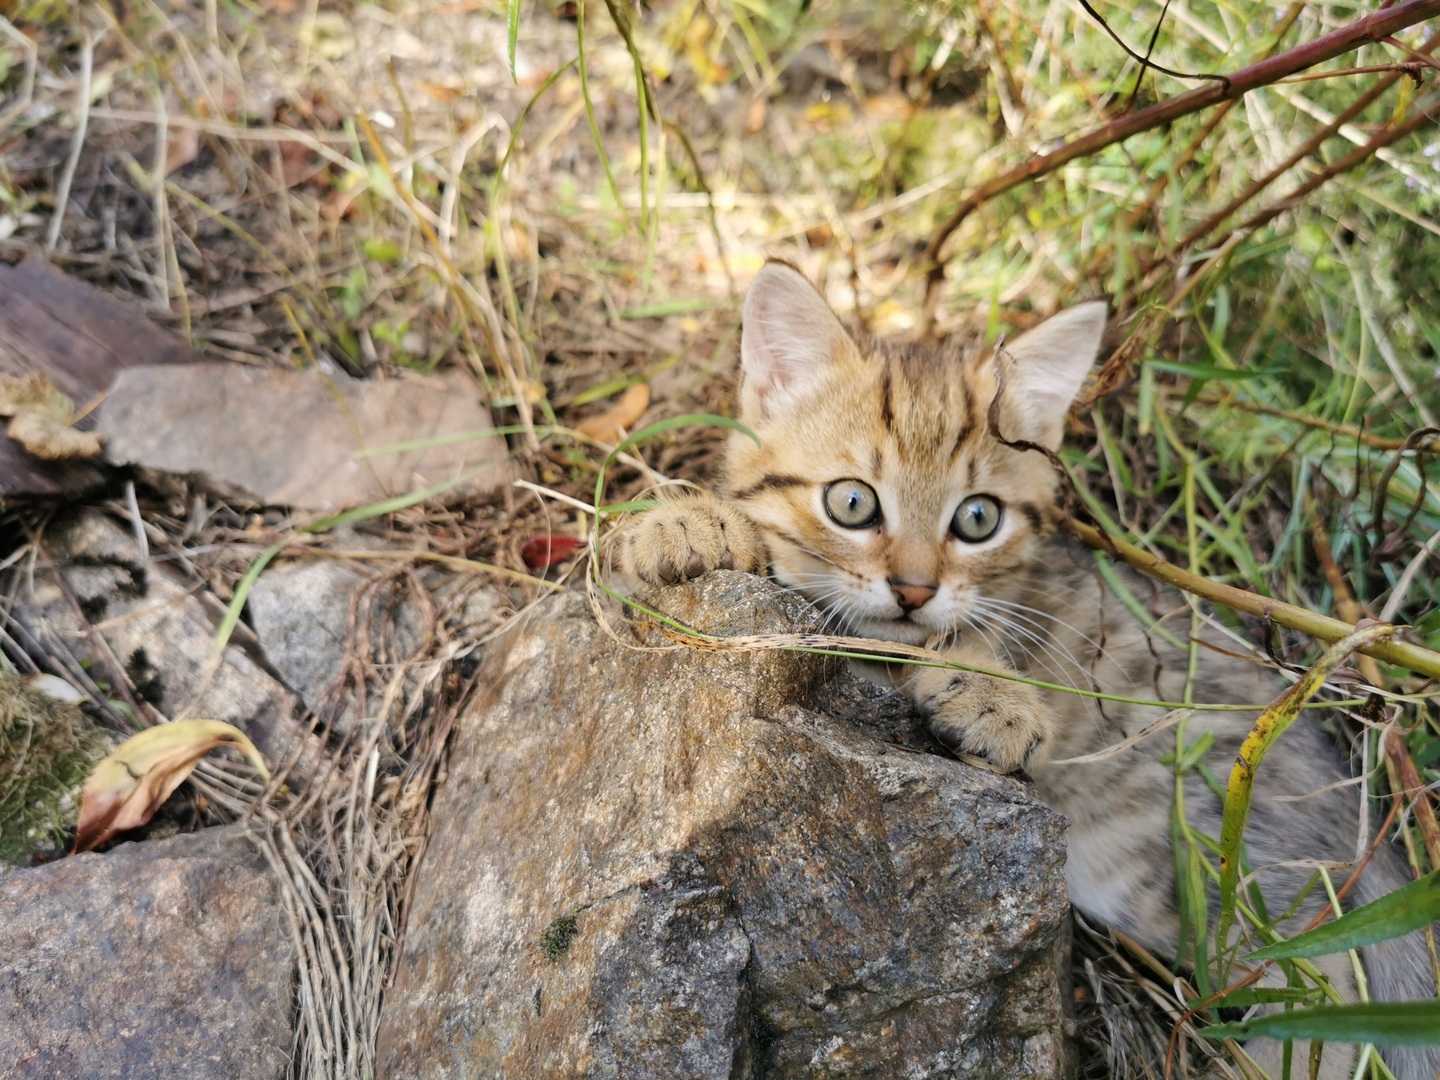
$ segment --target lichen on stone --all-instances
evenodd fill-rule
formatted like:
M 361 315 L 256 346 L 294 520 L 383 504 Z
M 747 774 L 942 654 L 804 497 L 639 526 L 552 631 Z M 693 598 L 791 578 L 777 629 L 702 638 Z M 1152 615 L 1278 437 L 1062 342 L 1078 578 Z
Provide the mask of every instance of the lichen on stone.
M 549 923 L 541 935 L 539 944 L 542 952 L 549 959 L 556 960 L 569 949 L 577 933 L 577 920 L 574 912 L 556 918 Z
M 11 674 L 0 672 L 0 874 L 38 851 L 63 847 L 67 829 L 77 818 L 81 788 L 93 765 L 110 751 L 110 739 L 76 705 L 51 699 Z

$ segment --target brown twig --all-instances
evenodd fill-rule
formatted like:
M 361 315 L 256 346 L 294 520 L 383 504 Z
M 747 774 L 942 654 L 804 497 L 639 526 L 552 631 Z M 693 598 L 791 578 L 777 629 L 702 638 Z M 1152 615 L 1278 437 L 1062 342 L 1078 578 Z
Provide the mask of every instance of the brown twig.
M 1241 233 L 1251 232 L 1298 204 L 1305 197 L 1329 180 L 1350 170 L 1380 150 L 1417 130 L 1440 113 L 1440 94 L 1426 100 L 1409 119 L 1381 130 L 1367 142 L 1314 175 L 1292 193 L 1244 221 L 1235 231 Z
M 1137 570 L 1173 586 L 1237 611 L 1263 618 L 1332 644 L 1356 630 L 1353 624 L 1194 574 L 1136 546 L 1082 522 L 1071 520 L 1066 524 L 1077 537 L 1091 547 L 1115 555 Z M 1357 651 L 1381 660 L 1433 678 L 1440 678 L 1440 653 L 1394 639 L 1368 645 Z
M 1326 420 L 1322 418 L 1289 411 L 1260 403 L 1245 401 L 1231 396 L 1224 399 L 1204 398 L 1200 399 L 1216 405 L 1222 403 L 1247 411 L 1273 416 L 1355 440 L 1373 449 L 1384 450 L 1399 450 L 1413 445 L 1408 438 L 1391 438 L 1372 435 L 1355 426 Z M 1435 440 L 1431 439 L 1425 446 L 1435 446 Z
M 1392 727 L 1385 740 L 1385 750 L 1398 774 L 1401 785 L 1398 794 L 1414 797 L 1414 813 L 1432 868 L 1440 868 L 1440 824 L 1437 819 L 1425 781 L 1420 777 L 1400 731 Z
M 1320 147 L 1327 140 L 1400 79 L 1401 75 L 1392 75 L 1379 81 L 1352 102 L 1351 106 L 1297 147 L 1295 152 L 1207 218 L 1184 236 L 1176 249 L 1182 251 L 1212 233 L 1222 222 Z M 1404 121 L 1392 128 L 1387 128 L 1331 166 L 1306 182 L 1283 203 L 1290 207 L 1301 192 L 1308 194 L 1337 174 L 1333 170 L 1344 164 L 1344 168 L 1351 168 L 1415 128 L 1400 131 L 1409 121 Z M 1432 35 L 1422 48 L 1433 49 L 1440 44 L 1440 35 Z M 1431 112 L 1420 112 L 1417 116 L 1423 122 Z M 1391 134 L 1387 141 L 1379 141 Z
M 1180 241 L 1180 248 L 1188 247 L 1210 233 L 1239 208 L 1299 162 L 1315 152 L 1328 139 L 1398 82 L 1407 72 L 1399 71 L 1380 79 L 1331 122 L 1320 129 L 1298 148 L 1283 162 L 1252 183 L 1241 193 L 1195 228 Z M 1440 33 L 1430 35 L 1421 45 L 1419 51 L 1427 55 L 1440 45 Z
M 1334 559 L 1329 538 L 1320 514 L 1316 511 L 1314 501 L 1310 500 L 1312 544 L 1323 573 L 1334 595 L 1334 608 L 1341 619 L 1351 623 L 1357 623 L 1367 615 L 1355 600 L 1340 568 Z M 1361 655 L 1357 662 L 1362 677 L 1373 686 L 1382 686 L 1382 675 L 1378 666 L 1372 657 Z
M 1410 0 L 1371 14 L 1333 32 L 1262 61 L 1211 84 L 1171 98 L 1121 118 L 1074 139 L 1053 152 L 1039 156 L 981 185 L 963 200 L 931 236 L 923 258 L 928 267 L 925 303 L 925 327 L 932 327 L 939 288 L 944 276 L 943 247 L 962 222 L 984 202 L 1029 180 L 1046 175 L 1069 162 L 1208 107 L 1242 97 L 1249 92 L 1356 49 L 1363 44 L 1376 42 L 1440 13 L 1440 0 Z

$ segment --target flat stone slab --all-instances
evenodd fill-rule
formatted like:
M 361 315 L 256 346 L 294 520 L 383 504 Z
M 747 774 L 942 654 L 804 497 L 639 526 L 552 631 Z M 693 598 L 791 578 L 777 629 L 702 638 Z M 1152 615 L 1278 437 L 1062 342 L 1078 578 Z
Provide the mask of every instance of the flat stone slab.
M 292 1002 L 296 960 L 278 886 L 264 860 L 237 825 L 116 848 L 105 854 L 82 854 L 38 868 L 13 871 L 0 879 L 0 1078 L 23 1080 L 284 1080 L 292 1046 Z
M 98 430 L 106 439 L 106 460 L 195 477 L 217 492 L 249 498 L 259 504 L 331 511 L 413 492 L 479 470 L 456 494 L 471 494 L 492 488 L 506 479 L 504 438 L 491 434 L 491 420 L 474 382 L 462 375 L 355 381 L 339 371 L 287 371 L 215 362 L 194 364 L 132 367 L 120 373 L 100 411 Z M 469 433 L 477 438 L 365 458 L 353 457 L 356 450 Z

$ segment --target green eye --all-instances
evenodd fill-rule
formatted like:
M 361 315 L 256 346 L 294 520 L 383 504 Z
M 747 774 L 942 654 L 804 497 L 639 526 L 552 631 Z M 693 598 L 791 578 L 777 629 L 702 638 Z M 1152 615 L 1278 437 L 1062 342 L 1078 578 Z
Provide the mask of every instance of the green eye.
M 878 496 L 872 487 L 858 480 L 848 479 L 834 482 L 825 489 L 824 500 L 826 511 L 837 524 L 847 528 L 861 528 L 870 526 L 878 522 L 880 515 Z
M 955 512 L 952 523 L 952 533 L 963 541 L 973 543 L 981 542 L 991 537 L 999 527 L 1002 515 L 1001 506 L 997 500 L 987 495 L 974 495 L 963 501 Z

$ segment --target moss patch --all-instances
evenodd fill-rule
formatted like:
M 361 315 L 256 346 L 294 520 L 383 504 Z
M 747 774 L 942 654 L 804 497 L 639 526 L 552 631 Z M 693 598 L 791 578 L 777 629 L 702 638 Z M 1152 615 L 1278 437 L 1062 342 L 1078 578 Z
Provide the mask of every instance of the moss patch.
M 45 848 L 63 848 L 67 831 L 78 815 L 80 789 L 94 764 L 110 751 L 110 739 L 77 706 L 53 700 L 27 687 L 21 680 L 0 671 L 0 873 Z
M 542 932 L 539 943 L 542 953 L 551 960 L 557 959 L 568 950 L 577 933 L 577 920 L 574 912 L 555 918 Z

